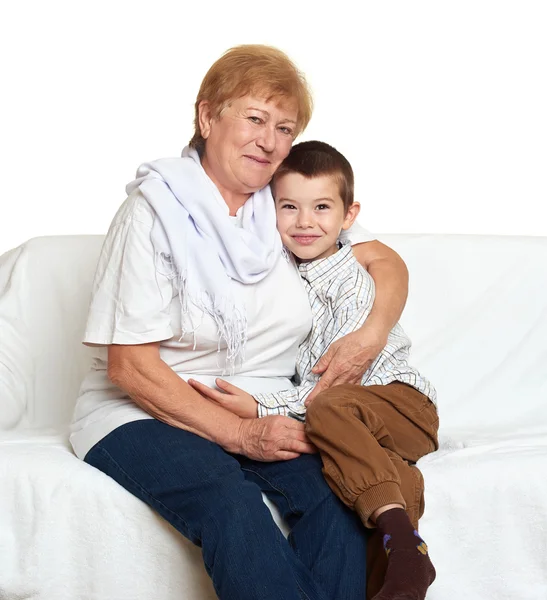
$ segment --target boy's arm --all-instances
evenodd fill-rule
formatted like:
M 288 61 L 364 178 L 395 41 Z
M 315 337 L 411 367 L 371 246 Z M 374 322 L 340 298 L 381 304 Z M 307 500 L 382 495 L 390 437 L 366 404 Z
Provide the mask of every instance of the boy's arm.
M 301 383 L 293 388 L 276 392 L 251 394 L 219 378 L 216 379 L 217 390 L 192 379 L 187 380 L 189 384 L 204 396 L 243 418 L 279 415 L 291 416 L 303 420 L 310 395 L 318 383 L 319 377 L 313 373 L 312 366 L 313 357 L 308 345 L 310 337 L 300 346 L 297 368 Z M 347 281 L 350 290 L 360 287 L 363 296 L 356 302 L 352 295 L 340 290 L 340 296 L 346 297 L 346 304 L 333 308 L 332 316 L 320 334 L 321 340 L 314 337 L 314 344 L 326 349 L 350 332 L 354 332 L 361 327 L 369 315 L 374 299 L 374 288 L 371 281 L 367 287 L 366 281 L 358 283 L 352 279 Z
M 261 417 L 273 414 L 278 414 L 299 416 L 305 413 L 308 398 L 320 380 L 311 368 L 306 368 L 302 374 L 302 383 L 294 388 L 282 391 L 263 394 L 252 394 L 258 404 L 258 416 Z M 373 301 L 373 294 L 371 293 L 369 302 L 364 302 L 357 309 L 353 302 L 351 308 L 343 307 L 335 308 L 331 322 L 328 329 L 330 333 L 324 342 L 326 352 L 338 340 L 350 333 L 360 329 L 369 316 Z M 309 365 L 311 361 L 309 354 L 302 357 L 305 363 Z
M 277 392 L 252 394 L 258 404 L 258 417 L 264 417 L 270 415 L 279 414 L 289 416 L 293 415 L 298 416 L 304 415 L 306 410 L 305 401 L 310 393 L 314 388 L 319 379 L 310 372 L 311 380 L 305 381 L 294 388 Z

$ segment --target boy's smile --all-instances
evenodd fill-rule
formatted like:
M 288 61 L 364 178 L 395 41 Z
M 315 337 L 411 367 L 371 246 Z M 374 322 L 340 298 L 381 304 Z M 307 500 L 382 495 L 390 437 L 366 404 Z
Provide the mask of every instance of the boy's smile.
M 291 236 L 296 243 L 303 245 L 309 245 L 313 243 L 317 240 L 320 239 L 320 236 L 300 235 L 296 234 Z
M 282 176 L 276 181 L 275 190 L 277 225 L 284 245 L 302 261 L 316 260 L 334 254 L 338 249 L 337 241 L 341 230 L 350 227 L 359 211 L 359 205 L 355 202 L 345 215 L 344 204 L 339 191 L 339 185 L 335 176 L 325 175 L 308 178 L 298 173 L 291 172 Z

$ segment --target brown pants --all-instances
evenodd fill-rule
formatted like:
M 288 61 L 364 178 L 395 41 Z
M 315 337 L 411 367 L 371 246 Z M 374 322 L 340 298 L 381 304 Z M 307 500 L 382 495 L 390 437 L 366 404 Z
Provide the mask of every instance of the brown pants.
M 396 382 L 385 386 L 361 386 L 351 385 L 335 386 L 317 396 L 308 408 L 306 416 L 306 433 L 319 450 L 323 461 L 323 473 L 330 487 L 343 502 L 358 513 L 366 527 L 375 527 L 370 516 L 379 508 L 388 504 L 402 504 L 415 528 L 424 511 L 424 481 L 421 473 L 414 463 L 422 457 L 438 448 L 437 432 L 439 421 L 435 406 L 427 397 L 408 385 Z M 373 535 L 369 544 L 367 562 L 369 598 L 381 588 L 385 573 L 386 561 L 379 535 Z

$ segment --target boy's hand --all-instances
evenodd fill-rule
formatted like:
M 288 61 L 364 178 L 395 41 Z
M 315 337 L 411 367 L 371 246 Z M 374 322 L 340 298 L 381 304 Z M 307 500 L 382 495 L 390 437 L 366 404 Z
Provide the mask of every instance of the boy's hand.
M 348 334 L 333 343 L 311 371 L 314 373 L 323 375 L 305 401 L 307 407 L 320 392 L 336 385 L 349 384 L 360 385 L 362 377 L 385 346 L 388 339 L 384 337 L 374 328 L 368 328 L 366 323 L 359 330 Z
M 221 379 L 217 378 L 214 383 L 223 391 L 215 390 L 204 384 L 190 378 L 187 383 L 203 396 L 242 418 L 257 418 L 258 414 L 258 404 L 252 395 L 229 383 Z

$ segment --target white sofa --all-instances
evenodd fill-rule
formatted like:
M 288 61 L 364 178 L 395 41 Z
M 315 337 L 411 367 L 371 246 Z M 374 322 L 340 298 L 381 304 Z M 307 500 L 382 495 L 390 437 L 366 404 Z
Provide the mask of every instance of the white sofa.
M 381 238 L 404 256 L 411 273 L 410 297 L 402 322 L 414 342 L 413 362 L 437 385 L 441 418 L 441 450 L 419 462 L 427 484 L 427 506 L 420 530 L 429 544 L 439 577 L 427 596 L 429 600 L 547 600 L 547 238 L 416 235 L 385 236 Z M 0 599 L 5 600 L 205 600 L 216 597 L 201 563 L 201 554 L 143 504 L 107 477 L 75 458 L 67 441 L 67 427 L 80 382 L 90 359 L 81 341 L 95 263 L 103 237 L 99 236 L 38 237 L 0 257 Z

